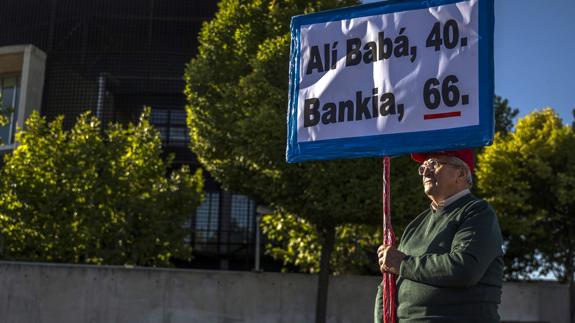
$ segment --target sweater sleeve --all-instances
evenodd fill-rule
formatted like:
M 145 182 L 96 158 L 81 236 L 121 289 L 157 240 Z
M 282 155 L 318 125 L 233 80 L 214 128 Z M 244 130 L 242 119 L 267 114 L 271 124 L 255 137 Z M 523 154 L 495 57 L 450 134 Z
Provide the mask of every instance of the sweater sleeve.
M 400 276 L 406 279 L 440 287 L 469 287 L 477 284 L 483 276 L 493 260 L 502 254 L 502 239 L 500 229 L 494 212 L 485 201 L 481 201 L 467 210 L 462 222 L 454 236 L 449 253 L 437 254 L 424 254 L 420 256 L 406 256 L 400 266 Z
M 382 323 L 383 319 L 383 303 L 382 286 L 383 285 L 379 284 L 377 290 L 375 301 L 374 310 L 374 323 Z

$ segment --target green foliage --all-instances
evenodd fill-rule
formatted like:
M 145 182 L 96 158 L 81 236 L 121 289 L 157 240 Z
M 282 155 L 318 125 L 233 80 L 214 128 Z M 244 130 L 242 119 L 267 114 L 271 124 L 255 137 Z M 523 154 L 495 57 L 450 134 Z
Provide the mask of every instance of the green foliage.
M 99 120 L 88 113 L 82 114 L 70 131 L 63 130 L 62 116 L 49 123 L 35 111 L 26 122 L 26 129 L 17 134 L 18 145 L 12 154 L 6 155 L 0 177 L 0 224 L 2 246 L 1 255 L 3 259 L 101 264 L 126 264 L 148 266 L 170 266 L 170 258 L 190 259 L 192 250 L 184 243 L 184 237 L 189 233 L 183 226 L 189 215 L 200 203 L 203 183 L 200 170 L 192 175 L 187 167 L 175 170 L 166 178 L 170 160 L 164 161 L 161 157 L 161 140 L 158 132 L 148 122 L 150 110 L 146 108 L 137 125 L 131 124 L 126 127 L 113 123 L 102 133 Z
M 287 106 L 289 47 L 290 43 L 289 26 L 289 17 L 296 14 L 326 9 L 352 3 L 332 0 L 314 2 L 300 1 L 250 1 L 226 0 L 221 2 L 215 19 L 204 25 L 199 38 L 200 44 L 198 56 L 188 65 L 185 76 L 188 101 L 188 124 L 191 130 L 191 147 L 207 170 L 226 188 L 248 194 L 267 204 L 283 209 L 292 214 L 297 214 L 320 226 L 332 226 L 342 223 L 353 222 L 360 223 L 377 221 L 379 207 L 380 173 L 380 162 L 376 159 L 337 161 L 292 165 L 285 162 L 285 136 L 286 130 L 285 113 Z
M 542 111 L 532 113 L 519 120 L 515 130 L 506 136 L 497 135 L 493 145 L 486 148 L 478 159 L 478 187 L 481 193 L 495 208 L 499 216 L 506 243 L 506 276 L 511 279 L 526 278 L 528 274 L 539 269 L 543 275 L 553 271 L 562 281 L 573 280 L 575 243 L 575 198 L 575 135 L 573 129 L 563 124 L 553 109 L 547 108 Z
M 358 223 L 375 222 L 381 209 L 378 202 L 381 188 L 377 159 L 353 160 L 298 164 L 287 164 L 284 159 L 286 131 L 285 112 L 287 107 L 289 50 L 290 43 L 289 22 L 291 16 L 307 12 L 323 10 L 345 5 L 355 4 L 355 0 L 246 0 L 222 0 L 215 18 L 204 25 L 200 33 L 198 55 L 188 65 L 185 72 L 188 117 L 187 124 L 190 129 L 191 147 L 201 163 L 224 188 L 249 195 L 266 204 L 289 214 L 296 214 L 314 225 L 322 237 L 322 255 L 316 306 L 316 322 L 325 322 L 330 253 L 334 244 L 335 227 L 344 223 Z
M 260 226 L 268 241 L 265 246 L 265 252 L 270 255 L 275 259 L 282 260 L 285 266 L 296 265 L 301 271 L 314 273 L 319 271 L 319 262 L 321 250 L 318 240 L 316 228 L 307 221 L 297 216 L 276 211 L 274 214 L 267 215 L 263 216 Z
M 319 273 L 320 265 L 321 243 L 317 228 L 304 219 L 293 215 L 279 212 L 270 215 L 263 216 L 261 226 L 269 241 L 266 245 L 266 253 L 279 260 L 283 261 L 286 270 L 292 266 L 296 266 L 300 272 Z M 336 231 L 336 240 L 331 261 L 331 265 L 334 274 L 351 273 L 361 274 L 378 272 L 377 264 L 373 260 L 375 256 L 375 251 L 382 238 L 377 226 L 350 224 L 345 224 L 338 227 Z
M 513 120 L 518 114 L 520 110 L 513 108 L 509 107 L 507 99 L 504 99 L 499 96 L 495 96 L 494 101 L 495 128 L 495 132 L 500 134 L 505 135 L 511 131 L 513 127 Z

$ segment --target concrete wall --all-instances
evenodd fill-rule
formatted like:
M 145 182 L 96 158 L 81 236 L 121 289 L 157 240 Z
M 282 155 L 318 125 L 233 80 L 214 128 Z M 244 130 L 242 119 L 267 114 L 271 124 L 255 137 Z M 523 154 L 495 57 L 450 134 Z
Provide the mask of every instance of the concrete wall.
M 317 277 L 312 275 L 294 274 L 133 268 L 0 262 L 0 322 L 5 323 L 131 323 L 159 322 L 163 323 L 192 322 L 211 323 L 267 322 L 274 323 L 313 322 Z M 541 321 L 567 323 L 568 304 L 567 290 L 565 286 L 553 284 L 506 284 L 501 312 L 503 320 L 531 322 Z M 380 278 L 364 276 L 340 276 L 331 278 L 329 293 L 328 318 L 329 323 L 343 323 L 372 322 L 373 298 Z
M 503 320 L 514 322 L 539 322 L 562 323 L 569 323 L 569 290 L 567 285 L 562 285 L 551 282 L 542 282 L 532 283 L 526 282 L 524 283 L 505 283 L 503 291 L 500 313 Z

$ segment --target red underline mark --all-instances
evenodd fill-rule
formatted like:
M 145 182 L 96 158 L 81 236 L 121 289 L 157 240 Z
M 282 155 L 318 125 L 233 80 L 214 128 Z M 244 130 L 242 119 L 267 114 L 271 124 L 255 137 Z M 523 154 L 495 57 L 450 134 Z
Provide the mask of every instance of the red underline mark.
M 461 116 L 461 112 L 460 111 L 456 111 L 454 112 L 442 113 L 432 114 L 428 114 L 424 115 L 424 120 L 437 119 L 442 118 L 457 117 Z

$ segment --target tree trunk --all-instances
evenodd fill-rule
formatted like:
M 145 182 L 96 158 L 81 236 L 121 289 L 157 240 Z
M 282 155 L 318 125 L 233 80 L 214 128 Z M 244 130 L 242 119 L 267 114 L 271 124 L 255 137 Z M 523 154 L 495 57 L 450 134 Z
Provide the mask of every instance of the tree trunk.
M 322 249 L 320 261 L 320 269 L 318 283 L 316 306 L 316 323 L 326 323 L 328 289 L 330 269 L 330 260 L 332 252 L 334 248 L 335 240 L 335 227 L 329 227 L 321 230 L 322 242 Z

